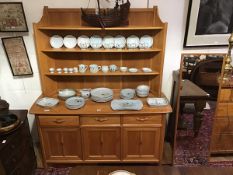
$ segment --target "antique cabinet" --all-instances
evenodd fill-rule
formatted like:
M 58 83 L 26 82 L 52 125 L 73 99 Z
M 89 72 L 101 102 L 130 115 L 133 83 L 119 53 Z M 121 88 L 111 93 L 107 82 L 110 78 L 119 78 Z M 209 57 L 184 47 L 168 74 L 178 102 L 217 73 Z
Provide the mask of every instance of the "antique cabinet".
M 25 174 L 23 175 L 33 174 L 37 164 L 36 163 L 36 159 L 33 146 L 32 139 L 30 132 L 27 116 L 27 110 L 11 110 L 10 112 L 16 115 L 20 118 L 20 123 L 13 132 L 4 135 L 0 135 L 0 174 L 3 175 L 20 175 Z
M 39 98 L 46 97 L 51 97 L 58 98 L 57 94 L 59 89 L 70 88 L 77 89 L 77 93 L 81 89 L 103 87 L 111 88 L 114 92 L 114 99 L 120 99 L 119 91 L 123 88 L 135 88 L 139 85 L 145 84 L 150 86 L 150 97 L 162 97 L 161 86 L 166 38 L 167 24 L 162 22 L 158 16 L 157 8 L 141 9 L 130 9 L 129 18 L 129 25 L 110 28 L 104 28 L 90 27 L 81 20 L 81 13 L 80 9 L 58 9 L 45 7 L 42 18 L 39 22 L 34 24 L 34 30 L 35 42 L 41 82 L 42 93 Z M 50 109 L 45 109 L 35 104 L 31 107 L 30 112 L 36 115 L 42 150 L 44 166 L 55 163 L 62 163 L 113 162 L 160 162 L 162 155 L 165 125 L 165 117 L 167 113 L 171 112 L 171 106 L 167 105 L 159 107 L 150 107 L 146 102 L 146 98 L 141 98 L 135 97 L 143 102 L 143 109 L 139 111 L 115 111 L 111 109 L 111 102 L 101 103 L 94 102 L 90 99 L 86 100 L 85 106 L 77 110 L 70 110 L 66 108 L 64 100 L 60 100 L 58 105 Z M 50 46 L 49 41 L 52 35 L 60 35 L 63 37 L 67 35 L 72 35 L 77 37 L 83 35 L 90 37 L 93 35 L 99 35 L 103 37 L 107 35 L 115 36 L 120 35 L 126 37 L 133 35 L 140 37 L 144 35 L 149 35 L 153 37 L 153 47 L 146 49 L 118 49 L 114 48 L 110 49 L 94 49 L 90 48 L 84 49 L 77 47 L 70 49 L 64 47 L 55 49 Z M 139 71 L 134 73 L 117 71 L 104 73 L 101 71 L 94 73 L 89 72 L 89 70 L 84 73 L 50 73 L 49 68 L 77 67 L 80 64 L 114 65 L 138 68 Z M 148 67 L 152 69 L 152 72 L 145 72 L 141 71 L 142 67 Z

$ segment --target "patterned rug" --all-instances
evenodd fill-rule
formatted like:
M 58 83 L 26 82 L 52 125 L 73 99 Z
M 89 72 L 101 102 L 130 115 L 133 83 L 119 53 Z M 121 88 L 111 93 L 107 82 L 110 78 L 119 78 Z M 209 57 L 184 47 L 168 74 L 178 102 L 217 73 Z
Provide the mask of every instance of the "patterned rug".
M 71 167 L 63 168 L 59 168 L 49 167 L 47 171 L 43 169 L 36 169 L 36 170 L 34 175 L 69 175 L 69 173 L 72 168 Z
M 199 130 L 198 136 L 194 137 L 193 126 L 193 115 L 191 114 L 185 114 L 181 116 L 181 117 L 186 124 L 187 128 L 187 130 L 178 130 L 177 135 L 177 143 L 175 153 L 175 165 L 192 166 L 196 166 L 203 165 L 210 166 L 219 165 L 218 161 L 214 164 L 209 164 L 208 161 L 208 151 L 209 149 L 212 126 L 213 119 L 215 108 L 215 103 L 213 102 L 209 102 L 210 108 L 206 109 L 202 112 L 203 116 L 203 120 L 201 126 Z M 226 165 L 224 162 L 221 164 Z

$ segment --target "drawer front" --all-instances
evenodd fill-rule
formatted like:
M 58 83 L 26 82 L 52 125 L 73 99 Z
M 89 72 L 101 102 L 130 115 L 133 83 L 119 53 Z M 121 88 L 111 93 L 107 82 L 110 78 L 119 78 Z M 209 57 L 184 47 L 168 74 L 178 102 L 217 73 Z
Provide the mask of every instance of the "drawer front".
M 123 124 L 161 124 L 162 122 L 162 115 L 123 115 Z
M 115 115 L 90 115 L 86 116 L 82 116 L 81 119 L 81 124 L 82 126 L 89 125 L 104 125 L 102 124 L 107 125 L 120 125 L 120 117 L 118 114 L 117 116 Z
M 226 133 L 233 133 L 233 118 L 230 118 L 227 117 L 223 118 L 215 118 L 214 121 L 213 129 L 213 133 L 217 134 Z
M 228 116 L 233 117 L 233 103 L 219 103 L 216 110 L 216 116 L 220 117 L 224 117 Z
M 41 127 L 42 126 L 78 126 L 79 124 L 79 116 L 38 116 L 39 122 Z
M 224 102 L 225 100 L 225 102 L 229 101 L 233 101 L 233 90 L 231 89 L 221 89 L 220 92 L 220 97 L 219 95 L 220 99 L 219 98 L 220 102 Z
M 225 152 L 233 152 L 233 134 L 222 134 L 220 135 L 213 135 L 211 139 L 211 152 L 213 153 L 215 153 L 220 152 L 218 153 Z

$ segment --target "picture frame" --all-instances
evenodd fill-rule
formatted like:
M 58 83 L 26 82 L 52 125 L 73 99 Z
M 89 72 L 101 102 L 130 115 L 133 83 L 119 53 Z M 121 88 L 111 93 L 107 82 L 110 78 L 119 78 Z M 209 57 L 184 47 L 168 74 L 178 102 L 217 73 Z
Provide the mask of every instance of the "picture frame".
M 0 38 L 2 39 L 3 47 L 5 51 L 13 76 L 23 76 L 32 75 L 33 73 L 33 72 L 29 59 L 28 55 L 22 35 L 17 37 L 12 37 Z
M 190 0 L 189 3 L 188 13 L 187 17 L 186 28 L 183 47 L 199 47 L 220 46 L 228 46 L 228 39 L 233 28 L 233 1 L 221 0 L 223 1 L 203 0 Z
M 23 6 L 22 2 L 0 2 L 0 32 L 28 32 L 28 28 L 25 15 Z

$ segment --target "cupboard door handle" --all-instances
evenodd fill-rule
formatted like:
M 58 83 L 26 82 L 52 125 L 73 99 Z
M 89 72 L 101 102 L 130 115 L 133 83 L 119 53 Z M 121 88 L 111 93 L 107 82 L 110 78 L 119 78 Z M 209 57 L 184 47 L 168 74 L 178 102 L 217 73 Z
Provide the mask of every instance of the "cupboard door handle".
M 53 122 L 60 124 L 66 121 L 64 120 L 58 119 Z
M 136 120 L 140 121 L 144 122 L 142 121 L 147 121 L 149 118 L 148 117 L 142 118 L 138 117 L 137 119 L 136 117 Z
M 109 120 L 106 118 L 95 118 L 95 120 L 99 122 L 103 122 Z

